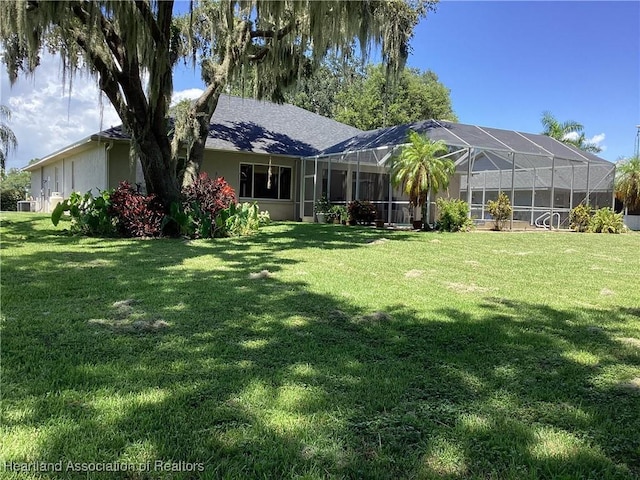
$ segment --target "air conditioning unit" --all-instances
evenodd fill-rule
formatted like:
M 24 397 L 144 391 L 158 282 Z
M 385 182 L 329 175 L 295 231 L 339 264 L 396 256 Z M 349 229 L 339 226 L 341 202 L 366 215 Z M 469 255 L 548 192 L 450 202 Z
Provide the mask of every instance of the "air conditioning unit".
M 35 211 L 35 202 L 31 201 L 18 201 L 17 204 L 17 211 L 20 212 L 30 212 Z
M 64 199 L 60 193 L 58 192 L 53 192 L 49 199 L 49 212 L 53 212 L 53 211 L 59 203 L 61 203 Z

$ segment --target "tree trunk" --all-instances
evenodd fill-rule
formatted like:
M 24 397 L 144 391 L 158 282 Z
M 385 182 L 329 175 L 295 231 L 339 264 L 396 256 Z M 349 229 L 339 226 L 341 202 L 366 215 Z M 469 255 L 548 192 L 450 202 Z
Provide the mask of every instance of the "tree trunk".
M 430 217 L 430 190 L 427 194 L 426 199 L 424 211 L 425 214 L 423 218 L 424 228 L 426 230 L 430 230 L 430 223 L 429 225 Z
M 148 130 L 138 133 L 132 130 L 132 139 L 135 152 L 140 159 L 144 175 L 147 192 L 149 194 L 153 193 L 162 201 L 167 211 L 171 203 L 179 200 L 180 190 L 175 167 L 172 168 L 171 150 L 166 131 L 154 132 Z
M 180 181 L 183 188 L 192 184 L 197 177 L 201 169 L 204 158 L 204 153 L 207 139 L 209 135 L 211 114 L 206 114 L 202 117 L 198 117 L 199 128 L 199 132 L 195 141 L 188 150 L 185 168 Z
M 193 144 L 189 149 L 185 168 L 180 182 L 183 188 L 192 184 L 197 177 L 201 169 L 206 145 L 206 141 L 209 136 L 211 119 L 218 103 L 221 87 L 210 87 L 198 100 L 194 105 L 192 113 L 198 120 L 199 129 L 197 137 Z

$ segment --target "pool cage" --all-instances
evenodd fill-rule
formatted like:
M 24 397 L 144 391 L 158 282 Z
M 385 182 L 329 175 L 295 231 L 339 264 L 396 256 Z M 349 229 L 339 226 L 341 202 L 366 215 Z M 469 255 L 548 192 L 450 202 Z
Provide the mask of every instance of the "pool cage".
M 426 135 L 433 140 L 443 140 L 450 150 L 445 156 L 455 162 L 456 172 L 447 190 L 439 195 L 463 199 L 469 203 L 471 217 L 482 223 L 491 218 L 487 210 L 487 203 L 503 192 L 510 200 L 513 210 L 510 226 L 519 221 L 545 228 L 568 228 L 570 210 L 584 201 L 595 208 L 614 206 L 614 189 L 615 165 L 592 154 L 584 152 L 545 136 L 541 135 L 429 120 L 422 122 L 366 132 L 335 146 L 316 156 L 302 158 L 300 200 L 302 218 L 312 221 L 314 202 L 325 194 L 332 204 L 345 204 L 352 200 L 369 200 L 377 206 L 378 219 L 390 224 L 409 224 L 412 217 L 420 219 L 420 211 L 411 212 L 408 197 L 392 187 L 385 163 L 390 156 L 398 153 L 407 142 L 408 131 L 413 130 Z M 432 200 L 430 223 L 437 218 L 434 197 Z

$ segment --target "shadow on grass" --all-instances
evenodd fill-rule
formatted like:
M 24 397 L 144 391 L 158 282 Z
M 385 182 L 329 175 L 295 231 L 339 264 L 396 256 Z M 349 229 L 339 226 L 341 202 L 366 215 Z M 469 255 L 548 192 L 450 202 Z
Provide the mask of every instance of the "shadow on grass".
M 203 463 L 204 472 L 134 471 L 120 474 L 120 478 L 291 478 L 632 478 L 639 474 L 640 394 L 607 373 L 612 366 L 631 371 L 640 365 L 638 350 L 616 340 L 616 327 L 638 316 L 632 308 L 565 311 L 542 305 L 486 297 L 479 314 L 452 308 L 428 313 L 429 317 L 400 305 L 391 305 L 378 317 L 336 296 L 314 293 L 304 281 L 282 281 L 278 276 L 285 262 L 273 254 L 284 249 L 356 248 L 392 232 L 324 226 L 284 225 L 252 238 L 206 242 L 72 239 L 48 233 L 58 247 L 54 253 L 39 249 L 3 260 L 2 391 L 4 428 L 15 443 L 10 461 L 130 462 L 174 462 Z M 30 226 L 7 225 L 10 235 L 29 235 Z M 249 274 L 268 269 L 269 277 L 252 279 Z

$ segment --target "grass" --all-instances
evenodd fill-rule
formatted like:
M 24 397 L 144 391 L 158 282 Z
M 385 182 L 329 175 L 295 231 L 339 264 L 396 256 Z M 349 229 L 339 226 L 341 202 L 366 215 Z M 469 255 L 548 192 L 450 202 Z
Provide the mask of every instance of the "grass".
M 329 478 L 628 479 L 640 477 L 640 234 L 496 233 L 449 234 L 397 232 L 333 225 L 275 224 L 254 237 L 207 241 L 70 238 L 51 226 L 46 217 L 30 214 L 2 214 L 2 344 L 0 478 Z M 4 463 L 29 464 L 30 472 L 15 472 Z M 95 473 L 95 468 L 128 468 L 127 472 Z

